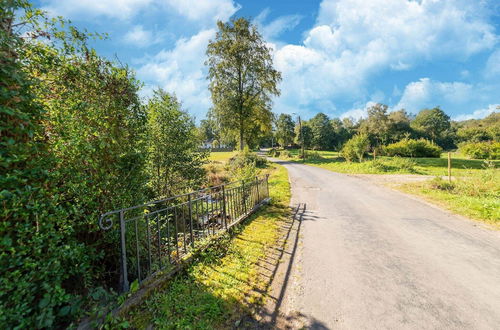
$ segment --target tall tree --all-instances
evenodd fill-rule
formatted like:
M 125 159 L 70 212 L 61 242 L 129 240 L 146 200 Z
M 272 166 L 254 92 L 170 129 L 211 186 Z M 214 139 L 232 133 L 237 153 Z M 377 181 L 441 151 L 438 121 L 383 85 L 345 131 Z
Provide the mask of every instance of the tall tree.
M 368 108 L 368 115 L 367 119 L 363 120 L 360 127 L 360 132 L 368 135 L 370 139 L 373 146 L 376 146 L 387 143 L 390 137 L 390 123 L 387 112 L 389 106 L 382 104 L 378 103 Z
M 295 143 L 298 145 L 302 146 L 302 142 L 304 148 L 307 149 L 311 147 L 313 138 L 312 130 L 308 122 L 303 121 L 300 126 L 297 122 L 295 128 Z
M 156 91 L 146 106 L 147 112 L 148 158 L 148 170 L 150 178 L 150 184 L 156 196 L 170 196 L 200 185 L 204 177 L 204 171 L 202 167 L 206 157 L 205 153 L 198 151 L 199 143 L 194 122 L 187 112 L 182 110 L 180 104 L 175 97 L 160 89 Z
M 420 111 L 415 118 L 411 123 L 411 127 L 425 137 L 429 138 L 436 142 L 436 143 L 441 144 L 443 139 L 445 138 L 451 126 L 450 121 L 450 117 L 442 110 L 438 107 L 431 109 L 425 109 Z
M 244 18 L 237 18 L 227 23 L 217 22 L 218 30 L 215 39 L 210 41 L 206 51 L 208 58 L 206 62 L 209 68 L 208 78 L 210 82 L 209 88 L 214 106 L 214 115 L 220 122 L 224 130 L 235 131 L 239 137 L 239 146 L 242 151 L 245 142 L 249 142 L 250 137 L 256 135 L 255 130 L 265 132 L 271 130 L 272 115 L 271 110 L 271 97 L 279 94 L 278 84 L 281 79 L 281 74 L 273 68 L 273 63 L 270 50 L 265 43 L 257 28 Z
M 276 123 L 276 136 L 278 143 L 282 146 L 286 146 L 290 145 L 293 141 L 295 134 L 294 130 L 295 124 L 290 114 L 280 114 Z
M 312 132 L 312 144 L 313 148 L 318 149 L 332 149 L 334 146 L 334 141 L 335 139 L 333 127 L 331 126 L 329 117 L 323 113 L 319 113 L 309 120 L 309 124 L 311 128 Z

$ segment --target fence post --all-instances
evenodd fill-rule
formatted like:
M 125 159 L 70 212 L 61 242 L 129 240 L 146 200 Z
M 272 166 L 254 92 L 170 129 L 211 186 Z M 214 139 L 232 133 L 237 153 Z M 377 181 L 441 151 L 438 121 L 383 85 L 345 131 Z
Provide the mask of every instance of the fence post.
M 260 178 L 256 177 L 256 184 L 257 200 L 257 205 L 260 201 L 259 186 L 259 179 Z
M 242 199 L 244 210 L 245 215 L 247 212 L 246 198 L 245 183 L 243 179 L 242 182 Z
M 270 196 L 269 189 L 268 177 L 269 179 L 269 174 L 266 174 L 266 182 L 267 198 L 271 197 Z
M 193 249 L 195 246 L 194 236 L 193 233 L 193 226 L 192 213 L 192 209 L 191 194 L 188 194 L 188 209 L 190 224 L 190 230 L 191 244 Z
M 452 153 L 448 152 L 448 179 L 451 184 L 451 154 Z
M 227 224 L 227 219 L 226 202 L 225 185 L 222 185 L 222 192 L 223 210 L 223 215 L 225 226 L 226 231 L 228 227 Z
M 129 289 L 128 274 L 127 266 L 126 247 L 126 226 L 124 216 L 124 212 L 123 210 L 119 212 L 120 224 L 121 251 L 121 258 L 122 286 L 122 291 L 126 293 Z

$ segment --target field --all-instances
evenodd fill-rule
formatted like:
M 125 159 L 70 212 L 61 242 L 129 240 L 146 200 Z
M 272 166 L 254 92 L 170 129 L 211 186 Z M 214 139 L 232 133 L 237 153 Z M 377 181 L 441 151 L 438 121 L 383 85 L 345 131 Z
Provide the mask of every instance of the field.
M 447 164 L 447 154 L 443 153 L 440 158 L 417 158 L 379 157 L 374 161 L 371 156 L 361 163 L 355 162 L 347 162 L 341 158 L 337 152 L 329 151 L 308 151 L 309 158 L 303 163 L 337 172 L 351 174 L 378 174 L 390 176 L 392 174 L 406 174 L 402 176 L 393 176 L 402 181 L 398 182 L 392 181 L 389 185 L 393 188 L 412 194 L 418 195 L 455 213 L 474 219 L 500 226 L 500 161 L 488 161 L 468 159 L 457 153 L 452 153 L 452 183 L 447 182 L 447 178 L 442 179 L 448 175 Z M 298 157 L 300 150 L 290 149 L 291 161 L 302 162 Z M 404 180 L 414 176 L 417 177 L 426 175 L 419 180 Z
M 275 164 L 269 164 L 262 172 L 270 174 L 270 192 L 272 203 L 254 214 L 230 235 L 225 236 L 205 252 L 181 274 L 177 276 L 164 287 L 158 290 L 136 309 L 129 312 L 126 318 L 133 328 L 146 328 L 149 324 L 156 328 L 188 328 L 192 329 L 231 328 L 240 320 L 263 302 L 269 280 L 259 274 L 258 260 L 266 257 L 268 249 L 275 244 L 279 237 L 279 228 L 284 221 L 288 221 L 290 193 L 287 170 L 283 167 Z M 215 159 L 223 162 L 230 157 L 229 153 L 217 153 Z

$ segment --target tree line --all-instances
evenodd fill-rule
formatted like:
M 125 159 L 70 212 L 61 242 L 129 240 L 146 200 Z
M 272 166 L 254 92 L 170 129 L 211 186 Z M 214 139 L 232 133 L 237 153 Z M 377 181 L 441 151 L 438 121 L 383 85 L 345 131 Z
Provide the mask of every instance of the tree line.
M 284 147 L 301 145 L 303 141 L 306 148 L 320 150 L 333 150 L 340 151 L 345 143 L 358 133 L 367 136 L 372 149 L 400 141 L 404 139 L 426 139 L 435 143 L 444 149 L 455 149 L 462 143 L 467 142 L 500 141 L 500 113 L 496 112 L 483 119 L 476 120 L 454 121 L 440 108 L 424 109 L 415 115 L 410 114 L 403 109 L 389 113 L 387 104 L 375 104 L 367 109 L 367 117 L 356 121 L 350 118 L 329 118 L 325 113 L 319 113 L 307 121 L 302 121 L 302 133 L 298 124 L 289 114 L 280 114 L 275 121 L 275 129 L 272 136 L 277 145 Z M 269 144 L 269 137 L 264 143 Z

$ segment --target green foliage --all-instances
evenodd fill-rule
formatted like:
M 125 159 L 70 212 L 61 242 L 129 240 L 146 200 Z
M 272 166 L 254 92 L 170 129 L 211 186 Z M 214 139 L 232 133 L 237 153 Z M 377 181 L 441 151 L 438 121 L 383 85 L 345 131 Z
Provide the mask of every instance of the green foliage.
M 375 173 L 397 172 L 408 173 L 416 173 L 415 165 L 416 167 L 416 162 L 410 159 L 406 158 L 395 157 L 390 159 L 384 158 L 385 159 L 380 158 L 370 161 L 372 162 L 367 162 L 369 166 L 373 168 Z
M 245 150 L 241 152 L 230 158 L 228 165 L 229 172 L 233 180 L 243 180 L 247 181 L 254 180 L 258 173 L 258 169 L 266 165 L 267 161 L 266 159 L 258 156 L 245 148 Z
M 317 113 L 313 118 L 309 120 L 308 124 L 311 128 L 312 134 L 312 148 L 316 149 L 320 149 L 324 150 L 333 148 L 335 138 L 333 128 L 330 123 L 328 116 L 323 113 Z
M 450 132 L 449 131 L 451 127 L 450 121 L 450 117 L 442 110 L 438 107 L 431 109 L 425 109 L 419 112 L 415 118 L 411 123 L 411 127 L 424 138 L 428 138 L 437 143 L 444 148 L 446 145 L 446 140 Z
M 209 72 L 208 77 L 210 81 L 209 87 L 214 106 L 213 111 L 214 116 L 224 130 L 229 131 L 238 136 L 240 150 L 243 150 L 244 144 L 254 145 L 259 136 L 271 131 L 272 114 L 271 109 L 271 97 L 279 95 L 278 84 L 281 79 L 281 74 L 273 68 L 271 51 L 265 43 L 256 26 L 243 18 L 238 18 L 226 23 L 218 22 L 218 29 L 215 39 L 210 42 L 207 48 L 207 62 Z
M 61 20 L 46 20 L 41 12 L 33 9 L 24 0 L 4 2 L 0 14 L 0 113 L 2 117 L 0 163 L 2 218 L 0 225 L 0 328 L 64 328 L 82 315 L 82 309 L 96 303 L 92 297 L 96 287 L 115 285 L 118 255 L 116 231 L 103 232 L 96 227 L 99 214 L 115 209 L 140 203 L 154 196 L 154 192 L 147 190 L 148 174 L 146 160 L 152 161 L 147 148 L 151 140 L 145 135 L 147 118 L 137 93 L 140 85 L 129 69 L 101 57 L 85 43 L 90 34 L 82 33 Z M 170 135 L 173 141 L 180 142 L 176 153 L 183 156 L 186 146 L 198 146 L 197 142 L 187 143 L 193 136 L 179 129 L 180 136 Z M 25 25 L 22 30 L 31 31 L 22 38 L 11 30 L 14 14 L 24 12 L 26 16 L 15 19 Z M 181 116 L 175 125 L 194 129 L 192 121 Z M 184 171 L 200 171 L 198 162 L 186 162 Z
M 363 134 L 358 134 L 346 142 L 341 151 L 341 155 L 349 162 L 355 160 L 362 161 L 366 152 L 368 151 L 370 144 L 369 140 L 367 135 Z
M 296 123 L 295 130 L 295 143 L 298 145 L 302 146 L 302 142 L 304 144 L 304 148 L 309 149 L 312 145 L 312 141 L 313 137 L 312 130 L 308 123 L 302 121 L 301 125 L 297 124 Z
M 205 177 L 205 173 L 202 167 L 206 160 L 208 154 L 198 151 L 199 142 L 194 121 L 187 112 L 182 110 L 180 104 L 175 97 L 160 89 L 154 92 L 146 107 L 147 123 L 147 167 L 151 186 L 155 197 L 164 196 L 171 196 L 182 192 L 188 189 L 192 189 L 201 185 Z
M 293 141 L 295 134 L 294 129 L 295 125 L 293 121 L 291 116 L 287 114 L 280 114 L 276 123 L 276 137 L 279 144 L 283 147 L 290 145 Z
M 500 159 L 500 142 L 486 141 L 482 142 L 476 142 L 464 143 L 460 145 L 460 152 L 465 155 L 471 158 L 476 159 L 487 159 L 496 160 Z
M 406 138 L 398 142 L 388 145 L 383 148 L 384 153 L 389 156 L 412 157 L 434 157 L 439 158 L 442 152 L 442 148 L 430 141 L 422 138 L 417 140 Z

